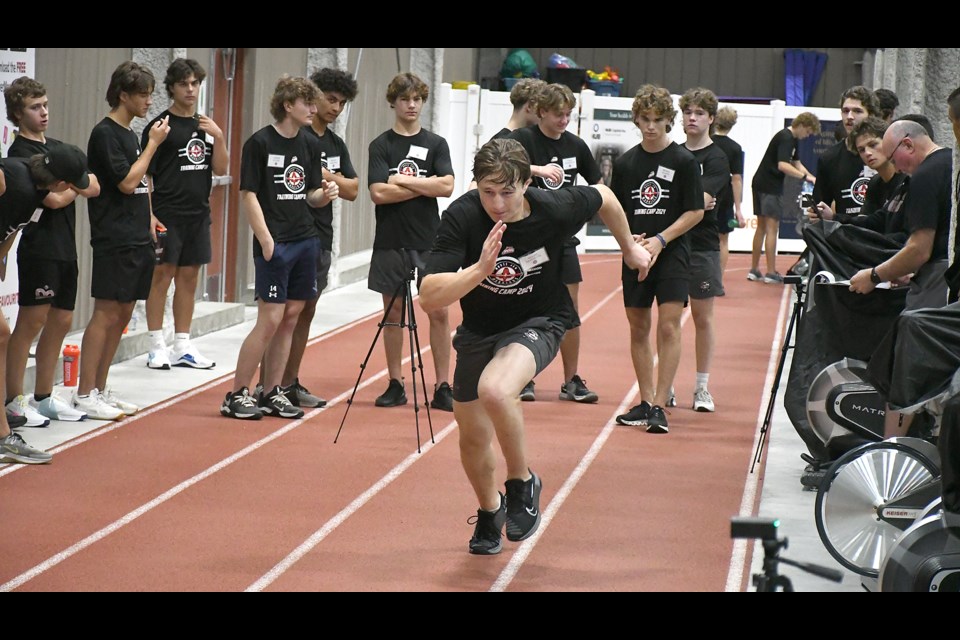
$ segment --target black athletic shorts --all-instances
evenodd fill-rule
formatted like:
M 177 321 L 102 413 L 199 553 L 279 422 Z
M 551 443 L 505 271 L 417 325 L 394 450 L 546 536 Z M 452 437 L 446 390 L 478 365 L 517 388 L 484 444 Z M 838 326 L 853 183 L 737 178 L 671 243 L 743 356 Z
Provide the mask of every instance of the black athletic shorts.
M 115 253 L 101 256 L 94 256 L 91 283 L 91 294 L 94 299 L 109 300 L 125 303 L 148 299 L 155 263 L 155 251 L 153 245 L 142 245 L 123 249 Z
M 178 266 L 197 266 L 210 263 L 212 254 L 210 229 L 211 223 L 210 215 L 197 215 L 195 216 L 169 216 L 165 218 L 157 217 L 167 230 L 162 260 L 163 264 L 170 264 Z
M 20 306 L 31 306 L 50 305 L 55 308 L 74 311 L 78 288 L 78 261 L 52 260 L 17 255 L 19 286 L 19 294 L 18 298 Z

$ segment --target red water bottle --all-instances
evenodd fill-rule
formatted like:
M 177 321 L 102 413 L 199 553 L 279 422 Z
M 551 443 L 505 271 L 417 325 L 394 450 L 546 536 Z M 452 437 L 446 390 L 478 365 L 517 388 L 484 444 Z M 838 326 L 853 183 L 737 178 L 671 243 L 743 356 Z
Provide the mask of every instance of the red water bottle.
M 63 355 L 63 382 L 65 386 L 72 387 L 78 385 L 79 371 L 80 346 L 73 344 L 68 344 L 64 346 Z

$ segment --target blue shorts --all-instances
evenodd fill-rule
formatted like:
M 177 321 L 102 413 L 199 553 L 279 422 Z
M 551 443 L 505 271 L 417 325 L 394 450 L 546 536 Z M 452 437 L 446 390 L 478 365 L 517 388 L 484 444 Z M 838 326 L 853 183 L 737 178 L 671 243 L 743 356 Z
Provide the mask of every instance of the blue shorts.
M 316 237 L 287 243 L 283 242 L 275 244 L 273 256 L 269 262 L 262 256 L 254 257 L 256 282 L 255 287 L 257 298 L 269 303 L 285 303 L 288 299 L 297 300 L 311 300 L 318 297 L 316 275 L 318 254 L 320 250 L 320 240 Z

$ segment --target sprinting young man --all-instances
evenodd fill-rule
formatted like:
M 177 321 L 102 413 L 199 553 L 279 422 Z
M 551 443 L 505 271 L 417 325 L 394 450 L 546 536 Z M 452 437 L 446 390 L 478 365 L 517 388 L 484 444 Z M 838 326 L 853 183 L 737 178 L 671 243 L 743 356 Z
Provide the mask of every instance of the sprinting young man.
M 543 482 L 530 468 L 524 440 L 524 422 L 519 393 L 525 383 L 546 367 L 555 356 L 573 310 L 561 274 L 561 257 L 567 238 L 598 212 L 622 249 L 625 261 L 639 278 L 646 276 L 650 254 L 632 239 L 623 211 L 609 189 L 602 185 L 573 187 L 557 191 L 530 189 L 531 171 L 528 156 L 520 144 L 508 138 L 487 142 L 475 156 L 473 170 L 479 189 L 467 192 L 446 209 L 420 292 L 420 305 L 429 312 L 460 301 L 464 319 L 453 340 L 458 354 L 454 380 L 454 413 L 459 425 L 461 462 L 479 503 L 474 532 L 467 548 L 471 554 L 490 555 L 501 552 L 504 524 L 508 540 L 521 541 L 533 535 L 541 522 L 540 496 Z M 497 489 L 495 437 L 506 462 L 505 494 Z
M 432 245 L 440 222 L 437 198 L 451 196 L 454 186 L 454 177 L 448 144 L 444 138 L 422 127 L 420 117 L 424 102 L 429 98 L 429 87 L 413 73 L 402 73 L 392 78 L 385 96 L 396 116 L 393 127 L 374 139 L 369 146 L 368 189 L 375 205 L 376 229 L 367 287 L 381 294 L 386 315 L 383 340 L 390 380 L 387 389 L 374 401 L 377 407 L 403 406 L 407 401 L 401 370 L 403 335 L 399 325 L 403 306 L 398 299 L 391 305 L 394 295 L 413 270 L 417 271 L 418 289 L 422 279 L 426 256 Z M 427 312 L 436 383 L 430 407 L 446 411 L 453 411 L 453 394 L 449 384 L 450 350 L 449 318 L 446 308 L 436 308 Z
M 317 111 L 318 89 L 307 78 L 283 76 L 278 82 L 270 103 L 270 110 L 275 122 L 254 133 L 243 145 L 241 164 L 241 203 L 252 229 L 258 311 L 257 321 L 241 345 L 232 391 L 227 393 L 220 409 L 222 415 L 238 419 L 260 419 L 263 415 L 295 419 L 303 416 L 303 411 L 291 403 L 280 383 L 289 353 L 293 331 L 306 301 L 316 297 L 316 266 L 320 243 L 310 208 L 324 205 L 321 152 L 315 138 L 305 131 Z M 263 364 L 264 393 L 257 401 L 248 390 L 261 360 Z
M 155 153 L 148 170 L 148 180 L 152 182 L 152 213 L 167 230 L 162 260 L 155 268 L 149 297 L 146 302 L 146 315 L 151 347 L 147 357 L 147 367 L 170 370 L 171 365 L 207 369 L 216 365 L 191 343 L 190 336 L 200 267 L 211 260 L 211 215 L 209 199 L 214 174 L 224 175 L 228 169 L 228 155 L 224 134 L 216 122 L 198 111 L 199 92 L 207 73 L 196 60 L 177 58 L 168 67 L 164 81 L 167 94 L 172 102 L 168 108 L 149 123 L 143 134 L 142 146 L 147 147 L 150 128 L 166 117 L 171 131 Z M 162 325 L 167 294 L 171 281 L 176 285 L 173 299 L 174 339 L 172 358 L 165 342 Z
M 569 86 L 553 83 L 543 87 L 536 98 L 536 111 L 539 118 L 539 123 L 515 130 L 509 137 L 520 142 L 530 157 L 532 174 L 535 178 L 533 185 L 541 189 L 554 190 L 575 186 L 579 175 L 589 184 L 597 184 L 602 181 L 600 169 L 585 141 L 566 130 L 577 102 Z M 585 403 L 596 403 L 599 395 L 588 388 L 578 372 L 580 345 L 580 320 L 578 312 L 579 284 L 583 279 L 576 248 L 580 241 L 572 235 L 567 241 L 563 257 L 562 277 L 569 291 L 574 309 L 571 319 L 571 325 L 563 338 L 560 349 L 564 372 L 564 380 L 559 393 L 559 399 Z M 535 399 L 533 381 L 523 389 L 522 397 L 527 400 Z
M 146 173 L 152 158 L 170 130 L 167 117 L 155 122 L 148 131 L 147 145 L 141 149 L 140 139 L 130 126 L 135 117 L 145 117 L 151 104 L 155 80 L 150 69 L 130 61 L 119 64 L 113 73 L 105 96 L 111 112 L 93 128 L 88 143 L 89 168 L 101 181 L 100 197 L 89 199 L 89 211 L 93 257 L 91 293 L 95 301 L 93 314 L 84 332 L 81 347 L 80 377 L 72 405 L 95 419 L 116 420 L 139 411 L 138 405 L 122 399 L 107 387 L 109 369 L 137 300 L 145 300 L 149 295 L 155 261 L 154 249 L 156 220 L 151 215 Z

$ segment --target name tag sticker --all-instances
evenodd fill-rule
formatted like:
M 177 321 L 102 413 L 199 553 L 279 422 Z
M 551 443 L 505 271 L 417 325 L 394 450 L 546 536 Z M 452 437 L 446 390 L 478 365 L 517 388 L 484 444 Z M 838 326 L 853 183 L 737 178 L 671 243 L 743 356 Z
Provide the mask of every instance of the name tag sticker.
M 340 161 L 340 156 L 327 156 L 327 169 L 332 172 L 340 169 L 341 164 Z
M 39 221 L 44 209 L 40 207 L 35 209 L 35 210 L 31 216 L 30 221 L 35 223 Z
M 519 258 L 519 262 L 526 272 L 534 267 L 549 261 L 549 257 L 545 249 L 542 247 Z
M 209 145 L 213 145 L 214 143 L 214 139 L 212 135 L 208 133 L 205 133 L 204 136 L 205 142 Z
M 571 157 L 569 158 L 564 158 L 562 162 L 562 166 L 564 170 L 575 169 L 577 168 L 577 161 L 576 157 Z
M 658 166 L 656 177 L 667 181 L 671 183 L 675 174 L 675 170 L 662 166 Z
M 272 154 L 268 154 L 268 167 L 281 168 L 285 166 L 284 159 L 284 155 Z
M 408 157 L 414 158 L 422 160 L 426 160 L 428 152 L 428 149 L 420 146 L 414 145 L 410 145 L 410 147 L 407 156 Z

